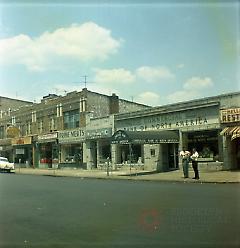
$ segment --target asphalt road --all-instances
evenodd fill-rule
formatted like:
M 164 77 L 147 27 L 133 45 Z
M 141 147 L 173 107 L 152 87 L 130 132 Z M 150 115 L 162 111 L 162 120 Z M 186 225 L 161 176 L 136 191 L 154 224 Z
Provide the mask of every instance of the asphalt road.
M 204 184 L 147 182 L 120 180 L 87 179 L 60 177 L 22 175 L 6 174 L 0 174 L 0 247 L 80 247 L 114 247 L 208 247 L 240 247 L 239 230 L 240 213 L 239 184 Z

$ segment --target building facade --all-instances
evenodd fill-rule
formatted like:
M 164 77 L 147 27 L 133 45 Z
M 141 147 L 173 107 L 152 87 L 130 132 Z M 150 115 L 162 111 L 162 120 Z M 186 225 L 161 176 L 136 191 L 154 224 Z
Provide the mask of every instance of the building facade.
M 195 147 L 199 153 L 199 163 L 202 169 L 219 170 L 240 169 L 239 158 L 239 150 L 240 122 L 239 118 L 240 96 L 240 92 L 227 94 L 185 102 L 167 105 L 159 107 L 154 107 L 129 113 L 119 113 L 108 119 L 91 119 L 86 127 L 89 137 L 85 140 L 91 141 L 90 152 L 97 162 L 100 168 L 109 156 L 113 168 L 124 168 L 133 166 L 148 170 L 153 170 L 164 171 L 181 167 L 181 160 L 178 153 L 184 148 L 191 151 Z M 112 153 L 102 152 L 102 150 L 110 151 Z M 106 149 L 102 148 L 103 145 Z
M 14 115 L 12 115 L 12 112 L 17 111 L 21 111 L 24 107 L 32 105 L 33 103 L 29 101 L 25 101 L 17 99 L 13 99 L 6 97 L 0 96 L 0 154 L 5 157 L 11 157 L 12 151 L 12 138 L 13 138 L 17 135 L 19 135 L 19 129 L 15 127 L 16 123 L 16 119 Z
M 86 152 L 82 150 L 86 148 L 85 139 L 86 120 L 87 116 L 94 118 L 100 118 L 117 113 L 122 113 L 130 111 L 134 111 L 145 108 L 149 108 L 148 106 L 120 99 L 117 95 L 113 94 L 109 96 L 90 91 L 85 88 L 79 92 L 75 91 L 69 93 L 65 96 L 58 96 L 54 94 L 50 94 L 42 98 L 41 103 L 31 104 L 12 111 L 7 115 L 2 115 L 0 119 L 0 129 L 2 133 L 0 144 L 2 150 L 9 146 L 9 153 L 4 155 L 8 157 L 10 161 L 12 161 L 30 166 L 42 168 L 49 168 L 61 166 L 72 166 L 77 163 L 79 167 L 86 168 Z
M 147 170 L 165 171 L 180 168 L 182 163 L 178 153 L 184 148 L 190 150 L 196 148 L 199 153 L 199 163 L 201 167 L 213 170 L 219 170 L 240 169 L 239 155 L 240 147 L 240 92 L 231 93 L 222 95 L 156 107 L 150 107 L 120 99 L 115 94 L 108 96 L 100 94 L 84 89 L 80 92 L 72 92 L 64 96 L 49 95 L 43 98 L 41 103 L 22 108 L 17 111 L 13 111 L 10 116 L 1 117 L 1 127 L 6 135 L 0 141 L 0 147 L 10 147 L 12 152 L 9 156 L 10 160 L 39 168 L 53 168 L 74 167 L 86 169 L 102 169 L 110 164 L 115 169 L 136 167 Z M 7 125 L 13 117 L 16 125 Z

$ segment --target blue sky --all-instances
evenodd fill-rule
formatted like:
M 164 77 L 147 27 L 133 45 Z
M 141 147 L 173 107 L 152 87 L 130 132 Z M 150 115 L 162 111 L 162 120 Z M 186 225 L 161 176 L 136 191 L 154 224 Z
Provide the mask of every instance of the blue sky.
M 74 90 L 81 90 L 84 86 L 84 75 L 87 75 L 87 89 L 106 94 L 118 93 L 119 97 L 151 105 L 159 105 L 221 94 L 240 90 L 239 56 L 240 42 L 239 32 L 240 14 L 238 1 L 116 1 L 73 1 L 55 1 L 55 5 L 48 1 L 0 1 L 0 95 L 38 102 L 43 96 L 52 93 L 63 95 Z

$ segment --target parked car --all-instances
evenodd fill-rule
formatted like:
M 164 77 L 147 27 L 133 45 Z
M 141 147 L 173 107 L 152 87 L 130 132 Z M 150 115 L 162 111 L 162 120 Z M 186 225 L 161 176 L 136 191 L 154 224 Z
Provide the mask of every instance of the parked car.
M 7 158 L 3 157 L 0 157 L 0 171 L 9 172 L 15 172 L 15 168 L 14 163 L 10 163 Z

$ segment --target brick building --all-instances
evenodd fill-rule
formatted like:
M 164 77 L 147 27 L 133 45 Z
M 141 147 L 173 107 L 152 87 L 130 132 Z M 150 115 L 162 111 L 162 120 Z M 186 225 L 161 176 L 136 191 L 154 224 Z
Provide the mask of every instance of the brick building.
M 33 166 L 42 168 L 56 166 L 61 162 L 70 164 L 77 161 L 81 167 L 86 163 L 83 150 L 83 139 L 80 137 L 85 137 L 86 121 L 86 116 L 89 115 L 93 118 L 99 118 L 113 114 L 134 111 L 149 107 L 145 105 L 132 102 L 121 99 L 115 94 L 109 96 L 90 91 L 85 88 L 79 92 L 75 91 L 69 93 L 65 96 L 60 96 L 53 94 L 43 97 L 40 103 L 32 103 L 17 109 L 13 110 L 7 115 L 2 115 L 0 119 L 1 140 L 0 143 L 1 149 L 4 150 L 11 145 L 11 151 L 8 155 L 9 159 L 15 162 L 25 163 Z

